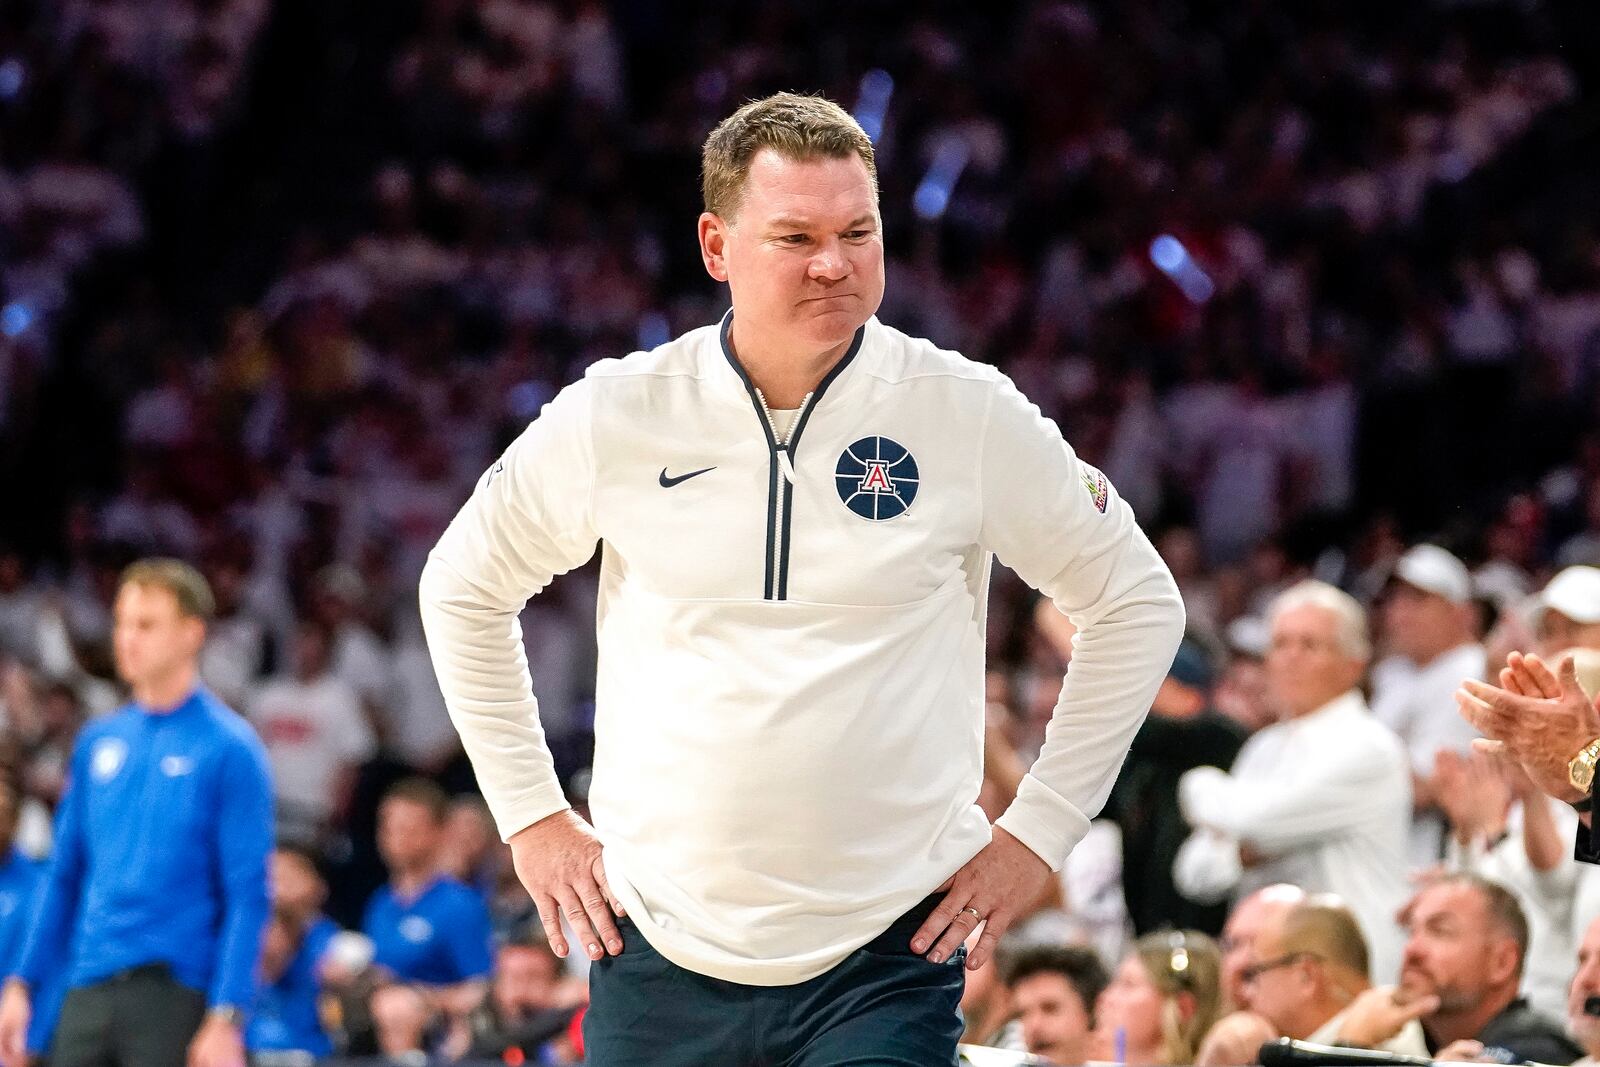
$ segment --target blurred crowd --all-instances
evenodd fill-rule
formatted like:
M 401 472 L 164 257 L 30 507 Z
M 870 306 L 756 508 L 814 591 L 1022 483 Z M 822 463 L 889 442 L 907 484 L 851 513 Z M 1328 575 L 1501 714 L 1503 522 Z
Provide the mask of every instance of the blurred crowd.
M 1520 984 L 1545 1016 L 1566 1015 L 1577 944 L 1600 899 L 1553 845 L 1572 821 L 1505 768 L 1472 754 L 1448 694 L 1516 648 L 1600 647 L 1600 574 L 1566 568 L 1600 564 L 1600 200 L 1583 194 L 1596 163 L 1592 41 L 1581 6 L 1528 1 L 1258 4 L 1202 0 L 964 5 L 614 4 L 591 0 L 415 0 L 381 5 L 255 0 L 17 0 L 0 11 L 0 752 L 15 794 L 17 849 L 42 858 L 76 728 L 120 701 L 106 645 L 117 573 L 133 557 L 163 552 L 199 563 L 220 602 L 203 666 L 208 685 L 255 723 L 271 755 L 282 815 L 257 1048 L 464 1057 L 525 1024 L 527 1054 L 570 1063 L 584 975 L 544 947 L 479 800 L 432 674 L 413 603 L 422 560 L 478 476 L 545 401 L 593 360 L 656 344 L 719 315 L 727 298 L 704 276 L 693 240 L 700 140 L 740 100 L 784 87 L 822 90 L 856 112 L 876 140 L 890 265 L 883 320 L 1006 370 L 1131 502 L 1182 585 L 1193 630 L 1101 821 L 993 974 L 973 975 L 968 1035 L 1135 1062 L 1187 1062 L 1216 1018 L 1281 977 L 1223 928 L 1277 882 L 1314 894 L 1287 930 L 1356 973 L 1350 921 L 1383 989 L 1427 931 L 1420 902 L 1393 924 L 1415 885 L 1482 898 L 1487 930 L 1510 909 L 1462 871 L 1508 886 L 1526 920 Z M 992 594 L 988 807 L 997 808 L 1037 748 L 1070 656 L 1070 625 L 1002 571 Z M 523 615 L 525 644 L 546 731 L 574 802 L 584 801 L 593 679 L 593 577 L 584 570 L 555 582 Z M 1389 774 L 1354 797 L 1371 822 L 1341 854 L 1304 857 L 1304 838 L 1331 832 L 1317 812 L 1252 809 L 1249 783 L 1328 757 L 1323 740 L 1279 731 L 1352 690 L 1370 697 L 1370 728 L 1332 731 L 1353 765 Z M 483 944 L 440 945 L 443 972 L 396 970 L 373 901 L 431 885 L 440 871 Z M 1344 666 L 1278 665 L 1284 620 L 1306 612 L 1335 626 Z M 1028 990 L 1063 979 L 1096 1046 L 1049 1045 Z M 1266 1010 L 1223 1020 L 1222 1036 L 1306 1029 Z M 1178 1045 L 1161 1005 L 1187 994 Z M 1311 578 L 1352 594 L 1349 604 L 1300 585 Z M 1370 611 L 1369 650 L 1350 637 Z

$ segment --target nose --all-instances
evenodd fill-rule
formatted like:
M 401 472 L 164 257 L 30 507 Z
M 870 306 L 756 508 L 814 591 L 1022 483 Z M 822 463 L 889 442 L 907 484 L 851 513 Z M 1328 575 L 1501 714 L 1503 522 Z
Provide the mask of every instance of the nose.
M 834 281 L 842 280 L 849 272 L 849 261 L 837 236 L 822 242 L 809 264 L 809 273 L 812 279 Z

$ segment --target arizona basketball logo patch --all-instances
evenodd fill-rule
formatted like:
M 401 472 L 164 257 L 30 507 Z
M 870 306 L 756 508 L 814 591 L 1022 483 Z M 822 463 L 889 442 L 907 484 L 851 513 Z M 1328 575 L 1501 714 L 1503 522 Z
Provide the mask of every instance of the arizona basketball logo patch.
M 915 459 L 905 447 L 887 437 L 873 436 L 858 440 L 842 453 L 836 466 L 836 487 L 841 500 L 848 509 L 864 519 L 875 521 L 891 519 L 903 514 L 911 505 L 917 493 L 920 479 Z
M 1084 465 L 1081 477 L 1084 485 L 1090 496 L 1092 501 L 1099 512 L 1105 513 L 1108 503 L 1108 484 L 1104 475 L 1092 467 Z

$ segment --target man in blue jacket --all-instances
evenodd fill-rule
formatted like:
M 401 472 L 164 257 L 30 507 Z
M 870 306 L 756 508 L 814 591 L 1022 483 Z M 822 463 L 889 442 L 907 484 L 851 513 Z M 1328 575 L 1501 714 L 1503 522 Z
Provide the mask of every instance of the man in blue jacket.
M 32 914 L 47 878 L 47 865 L 26 856 L 14 846 L 20 806 L 20 791 L 10 776 L 0 777 L 0 974 L 12 973 L 18 963 Z M 29 1026 L 26 1041 L 28 1052 L 37 1055 L 45 1052 L 53 1031 L 61 997 L 62 968 L 57 964 L 50 967 Z
M 18 962 L 7 977 L 0 1003 L 0 1056 L 6 1067 L 23 1065 L 32 994 L 54 959 L 66 959 L 68 990 L 50 1054 L 56 1067 L 244 1067 L 241 1008 L 252 1002 L 256 961 L 267 912 L 267 860 L 273 833 L 272 790 L 263 748 L 248 724 L 199 684 L 197 662 L 213 606 L 211 591 L 196 570 L 176 560 L 145 560 L 125 571 L 114 608 L 114 653 L 119 674 L 131 689 L 132 703 L 83 729 L 75 748 L 59 813 L 49 878 Z

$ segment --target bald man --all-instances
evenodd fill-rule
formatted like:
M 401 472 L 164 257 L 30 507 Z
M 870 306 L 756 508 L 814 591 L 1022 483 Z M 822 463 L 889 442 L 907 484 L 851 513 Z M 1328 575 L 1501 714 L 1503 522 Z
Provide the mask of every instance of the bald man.
M 1356 918 L 1336 897 L 1324 895 L 1309 898 L 1268 920 L 1257 935 L 1255 952 L 1259 960 L 1244 972 L 1253 1010 L 1267 1019 L 1284 1036 L 1325 1044 L 1345 1043 L 1350 1039 L 1341 1029 L 1351 1003 L 1371 987 L 1368 948 Z M 1405 1055 L 1427 1056 L 1426 1040 L 1420 1024 L 1414 1019 L 1407 1021 L 1396 1035 L 1372 1046 Z
M 1280 883 L 1260 888 L 1241 899 L 1234 907 L 1225 924 L 1220 944 L 1222 950 L 1221 979 L 1226 1004 L 1229 1011 L 1250 1008 L 1249 995 L 1243 979 L 1244 972 L 1260 958 L 1255 951 L 1256 940 L 1264 926 L 1275 918 L 1280 918 L 1291 908 L 1305 899 L 1306 893 L 1296 885 Z

